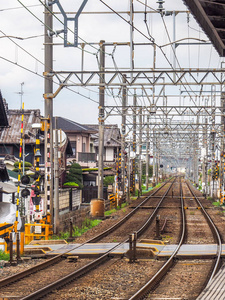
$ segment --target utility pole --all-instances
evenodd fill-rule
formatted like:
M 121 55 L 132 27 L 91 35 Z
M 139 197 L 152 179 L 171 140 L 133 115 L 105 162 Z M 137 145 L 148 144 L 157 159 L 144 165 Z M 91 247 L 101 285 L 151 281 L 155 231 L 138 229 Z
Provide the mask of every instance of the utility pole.
M 153 188 L 156 184 L 156 149 L 155 151 L 156 147 L 155 145 L 156 141 L 155 136 L 155 131 L 153 128 L 153 183 L 152 181 Z
M 104 170 L 103 162 L 104 142 L 104 116 L 105 96 L 105 85 L 104 87 L 105 81 L 105 73 L 104 75 L 105 67 L 105 44 L 104 46 L 105 41 L 101 40 L 100 43 L 100 67 L 99 65 L 100 71 L 100 75 L 99 98 L 99 144 L 98 165 L 98 199 L 103 199 L 103 168 Z
M 123 85 L 122 92 L 122 126 L 121 149 L 121 161 L 122 167 L 122 193 L 124 197 L 125 191 L 125 143 L 126 125 L 126 114 L 127 96 L 127 92 L 126 87 L 127 86 Z M 126 75 L 124 75 L 123 78 L 123 83 L 126 84 Z
M 142 193 L 142 163 L 141 159 L 142 153 L 142 108 L 140 108 L 139 113 L 139 191 L 141 195 Z
M 54 233 L 57 234 L 59 233 L 59 170 L 58 151 L 58 134 L 57 121 L 57 117 L 55 117 L 55 138 L 54 157 L 54 174 L 54 191 L 55 189 L 54 196 Z
M 146 190 L 148 190 L 149 174 L 149 125 L 150 117 L 148 114 L 147 119 L 147 134 L 146 149 Z
M 137 103 L 137 99 L 136 90 L 134 91 L 133 100 L 133 145 L 132 149 L 135 154 L 135 156 L 132 161 L 132 172 L 133 178 L 132 176 L 133 191 L 133 195 L 135 195 L 135 170 L 136 152 L 136 133 L 137 135 L 136 128 L 136 123 L 137 117 L 136 119 L 137 109 L 136 110 Z
M 130 62 L 131 76 L 130 74 L 131 78 L 131 82 L 133 80 L 133 76 L 134 62 L 134 45 L 133 41 L 134 35 L 134 30 L 133 23 L 134 13 L 133 0 L 130 0 Z
M 45 112 L 44 110 L 45 118 L 45 159 L 44 157 L 45 165 L 45 199 L 47 199 L 47 214 L 51 213 L 50 214 L 51 218 L 51 224 L 53 220 L 53 145 L 52 132 L 53 132 L 52 128 L 53 106 L 53 100 L 52 96 L 53 92 L 53 83 L 52 76 L 45 75 L 44 86 Z M 51 12 L 51 6 L 48 6 L 48 1 L 45 1 L 44 21 L 45 23 L 44 31 L 45 37 L 44 51 L 45 55 L 44 61 L 45 65 L 45 70 L 44 74 L 51 73 L 53 70 L 53 40 L 52 36 L 48 34 L 49 27 L 52 30 L 53 20 L 53 16 Z M 49 134 L 47 131 L 47 118 L 51 122 L 48 122 L 50 127 Z M 48 146 L 50 147 L 48 152 Z
M 225 201 L 225 92 L 222 92 L 221 97 L 222 116 L 221 119 L 222 129 L 223 131 L 221 145 L 221 152 L 220 177 L 220 204 L 223 205 L 224 205 Z

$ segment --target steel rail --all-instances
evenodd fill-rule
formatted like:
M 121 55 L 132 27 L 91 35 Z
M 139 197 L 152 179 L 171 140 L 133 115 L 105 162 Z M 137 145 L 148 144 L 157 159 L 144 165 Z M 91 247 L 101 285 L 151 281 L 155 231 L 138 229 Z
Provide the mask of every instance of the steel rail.
M 211 229 L 213 233 L 213 235 L 217 243 L 217 258 L 216 258 L 213 270 L 209 279 L 208 282 L 205 283 L 205 286 L 208 286 L 211 282 L 213 278 L 217 272 L 220 266 L 221 261 L 222 249 L 222 243 L 220 235 L 218 230 L 216 226 L 211 218 L 204 208 L 202 204 L 194 192 L 191 188 L 188 182 L 186 180 L 186 183 L 189 189 L 199 206 L 200 206 L 204 216 Z
M 142 205 L 152 197 L 166 185 L 172 179 L 168 180 L 145 199 L 135 208 L 128 214 L 123 218 L 111 227 L 100 234 L 73 248 L 64 252 L 65 253 L 61 253 L 54 257 L 44 262 L 40 263 L 33 267 L 13 275 L 0 280 L 0 288 L 7 285 L 19 280 L 20 280 L 34 273 L 44 269 L 63 260 L 63 255 L 72 251 L 86 244 L 87 243 L 96 242 L 107 235 L 112 232 L 120 226 L 134 214 L 140 207 Z
M 162 277 L 166 274 L 173 264 L 174 263 L 174 259 L 176 256 L 180 248 L 183 243 L 185 238 L 186 228 L 186 222 L 184 206 L 183 194 L 182 189 L 182 184 L 180 180 L 180 195 L 181 207 L 182 223 L 182 227 L 180 239 L 179 243 L 168 260 L 147 283 L 132 296 L 128 299 L 130 300 L 134 300 L 141 299 L 147 294 L 148 294 L 155 284 L 159 282 Z
M 111 253 L 120 247 L 124 244 L 128 242 L 128 238 L 124 240 L 124 241 L 113 247 L 104 254 L 95 260 L 75 271 L 56 281 L 36 291 L 31 294 L 20 299 L 23 300 L 32 300 L 39 299 L 47 294 L 52 292 L 54 289 L 58 289 L 63 286 L 69 283 L 79 277 L 85 274 L 95 268 L 109 259 L 114 255 Z M 147 219 L 144 225 L 138 230 L 137 231 L 137 236 L 141 236 L 139 235 L 148 227 L 151 222 L 153 218 L 152 215 L 156 213 L 157 210 L 155 209 L 151 216 Z M 159 209 L 159 207 L 168 193 L 176 179 L 175 177 L 171 184 L 162 197 L 162 198 L 157 206 Z M 138 209 L 140 206 L 139 204 Z

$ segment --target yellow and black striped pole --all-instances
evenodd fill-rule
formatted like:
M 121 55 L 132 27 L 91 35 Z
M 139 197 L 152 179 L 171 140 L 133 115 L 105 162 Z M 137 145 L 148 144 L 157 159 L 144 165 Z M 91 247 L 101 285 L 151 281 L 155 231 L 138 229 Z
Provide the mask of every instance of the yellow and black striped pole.
M 51 181 L 50 183 L 51 173 L 51 169 L 50 152 L 50 120 L 48 117 L 47 122 L 47 150 L 46 165 L 46 169 L 45 171 L 47 179 L 47 196 L 47 223 L 50 224 L 51 222 L 50 202 L 50 189 Z
M 16 210 L 16 218 L 15 227 L 15 231 L 17 231 L 18 218 L 19 210 L 19 194 L 20 190 L 21 176 L 21 161 L 22 155 L 23 137 L 23 131 L 24 113 L 24 103 L 22 103 L 21 126 L 20 142 L 19 155 L 19 163 L 18 180 L 17 193 Z
M 35 162 L 36 160 L 35 167 L 36 172 L 37 176 L 36 181 L 35 187 L 36 185 L 36 195 L 35 208 L 36 212 L 40 212 L 40 165 L 39 167 L 40 161 L 40 143 L 39 130 L 37 130 L 36 137 L 35 157 Z

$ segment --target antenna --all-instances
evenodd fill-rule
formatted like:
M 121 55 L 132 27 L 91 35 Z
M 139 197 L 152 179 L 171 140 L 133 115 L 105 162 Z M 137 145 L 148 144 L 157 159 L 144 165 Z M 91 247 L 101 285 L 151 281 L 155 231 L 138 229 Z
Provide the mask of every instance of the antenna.
M 22 100 L 24 92 L 23 93 L 23 88 L 24 82 L 22 82 L 21 85 L 21 91 L 19 92 L 15 92 L 20 95 L 21 95 L 21 105 L 20 109 L 22 110 Z

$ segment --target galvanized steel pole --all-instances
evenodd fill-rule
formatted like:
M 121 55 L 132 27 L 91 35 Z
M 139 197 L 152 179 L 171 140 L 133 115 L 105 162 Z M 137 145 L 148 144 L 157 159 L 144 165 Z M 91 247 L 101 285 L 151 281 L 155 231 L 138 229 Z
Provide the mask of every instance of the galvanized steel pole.
M 136 90 L 134 91 L 133 102 L 133 108 L 134 106 L 133 113 L 133 149 L 132 149 L 135 155 L 135 156 L 132 161 L 132 172 L 133 178 L 132 176 L 133 191 L 133 195 L 135 195 L 135 175 L 136 163 L 135 165 L 136 159 L 136 141 L 137 127 L 136 129 L 137 117 L 136 119 L 137 111 L 136 107 L 137 105 L 137 99 Z

